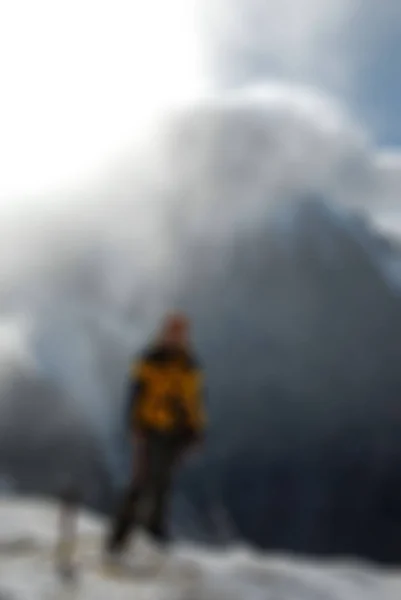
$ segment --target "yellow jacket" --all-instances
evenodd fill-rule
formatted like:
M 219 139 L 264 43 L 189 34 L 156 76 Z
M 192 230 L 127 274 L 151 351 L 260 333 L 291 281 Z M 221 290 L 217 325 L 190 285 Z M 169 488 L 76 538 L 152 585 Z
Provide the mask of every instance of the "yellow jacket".
M 160 346 L 149 349 L 138 361 L 132 364 L 130 373 L 131 383 L 130 412 L 129 416 L 131 426 L 142 430 L 151 429 L 168 432 L 200 434 L 204 429 L 206 422 L 203 394 L 203 376 L 198 363 L 191 353 L 183 350 L 174 350 Z

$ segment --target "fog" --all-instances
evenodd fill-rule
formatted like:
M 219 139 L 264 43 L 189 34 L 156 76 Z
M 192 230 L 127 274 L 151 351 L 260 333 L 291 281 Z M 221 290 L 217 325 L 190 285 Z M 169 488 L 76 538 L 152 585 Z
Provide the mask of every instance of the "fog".
M 390 494 L 392 504 L 399 493 L 396 472 L 399 459 L 399 397 L 400 305 L 397 276 L 399 249 L 379 236 L 374 226 L 374 215 L 386 173 L 367 139 L 335 105 L 305 88 L 268 87 L 260 90 L 208 100 L 176 112 L 163 122 L 154 141 L 127 172 L 120 168 L 106 179 L 102 193 L 85 191 L 58 202 L 57 210 L 36 204 L 35 219 L 10 218 L 4 229 L 1 270 L 3 319 L 2 365 L 2 471 L 25 490 L 55 490 L 67 472 L 79 478 L 85 469 L 87 501 L 99 507 L 110 507 L 112 486 L 121 486 L 130 469 L 122 414 L 128 361 L 152 335 L 164 311 L 174 305 L 186 309 L 194 323 L 194 340 L 205 366 L 211 422 L 206 451 L 183 472 L 180 488 L 205 517 L 223 508 L 236 533 L 257 543 L 318 551 L 342 549 L 347 539 L 351 549 L 392 557 L 394 552 L 383 528 L 383 495 Z M 379 521 L 384 541 L 372 548 L 359 531 L 350 533 L 350 521 L 355 526 L 355 510 L 362 519 Z M 328 527 L 333 509 L 346 532 L 342 538 L 338 524 L 334 542 Z M 363 480 L 353 493 L 348 485 L 359 477 Z M 214 522 L 208 529 L 212 538 L 220 535 Z

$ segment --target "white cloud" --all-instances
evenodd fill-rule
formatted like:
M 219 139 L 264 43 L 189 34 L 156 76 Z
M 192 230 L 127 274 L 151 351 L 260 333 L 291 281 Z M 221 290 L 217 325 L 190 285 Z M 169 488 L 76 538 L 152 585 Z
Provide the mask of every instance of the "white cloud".
M 0 115 L 0 196 L 5 203 L 7 196 L 74 185 L 100 168 L 105 168 L 116 152 L 143 133 L 145 125 L 153 114 L 170 103 L 199 93 L 205 83 L 196 25 L 196 0 L 186 0 L 134 2 L 127 0 L 74 0 L 67 2 L 17 0 L 3 3 L 0 8 L 0 66 L 1 88 Z
M 81 301 L 100 310 L 125 310 L 131 302 L 132 294 L 142 286 L 151 286 L 155 289 L 165 281 L 172 285 L 177 244 L 183 235 L 188 240 L 196 231 L 202 241 L 226 231 L 229 237 L 237 227 L 255 224 L 270 204 L 290 195 L 301 196 L 309 192 L 318 193 L 344 204 L 367 210 L 377 219 L 389 211 L 395 214 L 401 210 L 399 195 L 401 180 L 398 154 L 382 153 L 374 147 L 368 135 L 354 125 L 343 107 L 315 89 L 271 83 L 261 87 L 207 100 L 183 111 L 160 125 L 158 141 L 154 140 L 144 157 L 128 156 L 123 169 L 119 168 L 94 190 L 73 195 L 51 196 L 8 205 L 0 225 L 0 277 L 4 294 L 6 289 L 11 304 L 18 306 L 50 302 L 53 294 L 64 295 L 63 306 Z
M 360 119 L 368 120 L 370 129 L 379 135 L 383 130 L 390 131 L 383 95 L 388 95 L 388 105 L 392 104 L 392 95 L 398 96 L 397 78 L 395 67 L 391 77 L 388 62 L 399 51 L 399 32 L 401 24 L 401 4 L 396 0 L 384 0 L 380 2 L 372 0 L 277 0 L 206 0 L 205 22 L 208 33 L 209 66 L 215 77 L 216 83 L 234 86 L 248 84 L 271 77 L 300 84 L 312 84 L 344 99 Z M 376 82 L 385 89 L 380 92 L 382 102 L 378 109 L 370 97 Z
M 381 184 L 379 200 L 384 209 L 399 209 L 401 205 L 401 199 L 400 195 L 401 187 L 401 152 L 394 150 L 384 150 L 377 154 L 376 163 L 381 175 Z
M 29 372 L 33 372 L 37 369 L 37 365 L 32 354 L 32 349 L 29 344 L 31 329 L 31 325 L 27 319 L 16 316 L 3 316 L 0 322 L 0 379 L 8 375 L 16 366 L 21 367 Z
M 40 0 L 33 4 L 27 0 L 18 0 L 0 5 L 0 72 L 2 87 L 0 107 L 0 197 L 3 211 L 11 195 L 80 186 L 83 181 L 109 168 L 123 148 L 144 137 L 156 113 L 174 103 L 201 95 L 214 83 L 218 86 L 227 73 L 250 81 L 270 75 L 297 83 L 308 83 L 346 94 L 358 83 L 358 67 L 369 59 L 370 49 L 379 45 L 389 31 L 394 32 L 401 17 L 399 4 L 395 1 L 361 3 L 355 0 L 186 0 L 134 2 L 127 0 L 74 0 L 68 3 Z
M 335 75 L 340 75 L 345 66 L 338 62 L 339 56 L 332 53 L 330 45 L 332 35 L 339 27 L 348 14 L 350 2 L 346 0 L 300 0 L 296 2 L 292 0 L 219 0 L 207 2 L 206 22 L 217 48 L 216 60 L 220 51 L 226 56 L 227 66 L 235 71 L 235 58 L 247 57 L 250 62 L 248 66 L 252 69 L 252 58 L 255 62 L 259 60 L 272 63 L 288 75 L 303 76 L 313 71 L 317 63 L 324 62 L 328 71 Z
M 401 237 L 401 153 L 396 150 L 385 150 L 377 154 L 376 159 L 376 164 L 379 175 L 379 188 L 377 192 L 377 209 L 375 212 L 376 221 L 379 227 L 386 232 Z
M 333 90 L 347 88 L 350 82 L 355 56 L 346 55 L 348 48 L 342 35 L 345 26 L 354 15 L 356 4 L 353 0 L 248 0 L 218 0 L 214 2 L 210 0 L 207 4 L 206 23 L 214 49 L 211 53 L 211 67 L 217 67 L 217 77 L 228 75 L 229 79 L 249 82 L 254 78 L 278 75 L 298 82 L 321 83 L 330 82 Z
M 391 173 L 382 165 L 388 162 L 384 155 L 375 147 L 367 134 L 353 123 L 343 107 L 315 89 L 271 82 L 263 86 L 226 95 L 200 105 L 197 110 L 178 120 L 165 151 L 166 171 L 171 176 L 164 181 L 175 193 L 169 193 L 181 203 L 177 213 L 185 223 L 202 237 L 226 231 L 229 236 L 233 230 L 247 222 L 255 223 L 271 204 L 283 198 L 311 193 L 318 194 L 344 205 L 366 211 L 376 220 L 387 209 L 401 210 L 401 203 L 398 197 L 397 167 Z

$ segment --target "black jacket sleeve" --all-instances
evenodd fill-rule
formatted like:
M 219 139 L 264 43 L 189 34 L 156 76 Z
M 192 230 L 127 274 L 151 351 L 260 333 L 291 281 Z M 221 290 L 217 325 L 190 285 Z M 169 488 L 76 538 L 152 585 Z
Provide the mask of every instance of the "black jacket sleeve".
M 136 422 L 137 409 L 146 389 L 145 377 L 143 371 L 144 365 L 146 362 L 148 351 L 145 351 L 141 356 L 131 361 L 129 369 L 129 377 L 127 385 L 127 401 L 126 416 L 128 428 L 132 431 L 135 426 Z
M 132 429 L 134 420 L 135 410 L 140 400 L 142 394 L 144 390 L 144 382 L 140 380 L 129 380 L 127 388 L 126 419 L 127 424 L 130 429 Z

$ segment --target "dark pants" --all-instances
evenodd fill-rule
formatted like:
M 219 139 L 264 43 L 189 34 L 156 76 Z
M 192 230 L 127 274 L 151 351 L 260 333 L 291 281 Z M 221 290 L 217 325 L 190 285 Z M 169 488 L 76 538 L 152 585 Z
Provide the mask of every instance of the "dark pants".
M 180 436 L 171 436 L 153 432 L 145 435 L 138 448 L 137 465 L 137 472 L 134 480 L 129 486 L 119 510 L 114 519 L 109 536 L 106 543 L 108 550 L 112 552 L 121 550 L 125 545 L 130 534 L 139 524 L 159 542 L 168 542 L 167 524 L 169 503 L 171 493 L 172 479 L 174 467 L 187 444 Z

